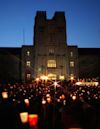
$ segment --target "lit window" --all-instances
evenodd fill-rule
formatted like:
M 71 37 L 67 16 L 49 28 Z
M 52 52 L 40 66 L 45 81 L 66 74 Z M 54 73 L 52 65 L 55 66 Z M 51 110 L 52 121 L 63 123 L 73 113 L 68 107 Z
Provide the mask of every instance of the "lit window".
M 28 80 L 31 78 L 31 74 L 28 73 L 26 76 Z
M 74 67 L 74 61 L 70 61 L 70 67 Z
M 27 51 L 27 56 L 30 56 L 30 51 Z
M 66 78 L 62 75 L 60 75 L 59 78 L 60 80 L 64 80 Z
M 56 80 L 57 77 L 56 74 L 51 73 L 49 74 L 48 75 L 48 79 L 51 79 Z
M 31 62 L 29 61 L 27 61 L 26 64 L 26 66 L 30 67 L 31 66 Z
M 71 50 L 70 55 L 72 58 L 73 56 L 73 52 Z
M 47 67 L 52 67 L 50 68 L 55 67 L 56 67 L 56 60 L 48 60 L 47 65 Z
M 40 73 L 42 69 L 41 68 L 40 66 L 38 69 L 38 70 Z

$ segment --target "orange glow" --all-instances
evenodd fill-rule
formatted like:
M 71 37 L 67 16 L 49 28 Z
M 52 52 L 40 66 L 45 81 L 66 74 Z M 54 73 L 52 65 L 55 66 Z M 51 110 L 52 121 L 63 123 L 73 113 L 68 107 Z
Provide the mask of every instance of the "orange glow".
M 57 102 L 60 102 L 60 99 L 57 99 Z
M 46 100 L 43 99 L 42 102 L 42 104 L 46 104 Z
M 36 78 L 36 82 L 38 83 L 39 82 L 39 78 Z
M 2 97 L 5 99 L 9 98 L 8 97 L 8 92 L 2 92 Z
M 73 100 L 76 100 L 76 96 L 74 94 L 72 97 Z
M 70 79 L 73 80 L 74 80 L 74 76 L 71 76 Z
M 81 81 L 77 82 L 74 84 L 81 86 L 98 86 L 99 84 L 99 82 L 94 82 L 90 81 L 92 82 L 86 82 L 84 81 L 80 82 Z
M 25 104 L 28 106 L 29 106 L 29 99 L 24 99 Z
M 61 96 L 61 99 L 65 99 L 65 95 L 63 93 Z
M 65 95 L 63 94 L 60 96 L 59 97 L 60 100 L 64 100 L 65 99 Z
M 49 98 L 51 97 L 47 98 L 47 102 L 50 103 L 51 102 L 51 98 Z
M 48 79 L 48 77 L 44 75 L 40 77 L 41 79 L 47 81 Z
M 29 114 L 28 117 L 29 125 L 32 126 L 37 126 L 38 120 L 38 115 L 36 114 Z
M 50 94 L 46 94 L 46 97 L 50 97 Z
M 62 96 L 59 96 L 60 101 L 62 98 Z

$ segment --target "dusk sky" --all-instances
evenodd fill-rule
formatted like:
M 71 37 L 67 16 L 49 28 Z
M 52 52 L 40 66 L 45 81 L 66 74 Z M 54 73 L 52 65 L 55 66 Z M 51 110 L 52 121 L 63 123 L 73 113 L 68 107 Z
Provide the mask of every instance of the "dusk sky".
M 33 43 L 33 32 L 34 20 L 36 13 L 37 10 L 46 11 L 47 13 L 47 18 L 52 18 L 56 10 L 57 11 L 63 11 L 65 12 L 67 27 L 67 33 L 68 37 L 67 41 L 69 45 L 78 45 L 78 47 L 91 47 L 100 48 L 100 0 L 0 0 L 0 47 L 20 47 L 23 45 L 32 45 Z M 25 41 L 23 44 L 23 31 L 24 29 L 25 37 Z

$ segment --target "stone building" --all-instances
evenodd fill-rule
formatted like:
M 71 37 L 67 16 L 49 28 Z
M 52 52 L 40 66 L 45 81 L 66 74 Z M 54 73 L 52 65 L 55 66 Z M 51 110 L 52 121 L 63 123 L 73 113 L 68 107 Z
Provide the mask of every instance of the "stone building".
M 100 61 L 99 57 L 100 55 L 100 49 L 92 48 L 94 49 L 88 48 L 78 48 L 78 46 L 69 46 L 67 42 L 66 23 L 65 15 L 64 12 L 55 12 L 55 13 L 52 19 L 47 19 L 46 12 L 44 11 L 38 11 L 35 17 L 35 24 L 33 29 L 34 31 L 33 41 L 33 45 L 24 45 L 20 48 L 0 48 L 0 61 L 1 59 L 0 66 L 0 81 L 15 81 L 13 82 L 20 81 L 24 81 L 22 82 L 31 81 L 38 77 L 44 76 L 48 76 L 49 79 L 70 79 L 71 76 L 74 76 L 76 78 L 100 76 L 100 67 L 99 69 Z M 91 56 L 92 53 L 92 58 Z
M 61 79 L 61 78 L 65 79 L 69 78 L 70 74 L 71 76 L 75 75 L 77 78 L 78 74 L 78 70 L 76 72 L 75 69 L 78 69 L 78 61 L 76 58 L 78 57 L 78 51 L 77 47 L 68 47 L 67 42 L 66 27 L 66 23 L 65 16 L 64 12 L 56 12 L 53 18 L 51 19 L 47 19 L 46 14 L 46 12 L 37 12 L 37 14 L 35 18 L 34 35 L 34 39 L 35 57 L 35 63 L 34 68 L 35 70 L 34 75 L 35 77 L 39 77 L 42 75 L 46 75 L 51 79 Z
M 33 47 L 29 48 L 28 46 L 22 47 L 22 59 L 24 63 L 24 64 L 22 67 L 22 69 L 23 79 L 28 78 L 35 78 L 43 76 L 43 75 L 48 76 L 49 79 L 69 79 L 71 75 L 72 76 L 78 77 L 78 50 L 77 46 L 68 46 L 67 44 L 66 25 L 65 15 L 64 12 L 56 12 L 53 18 L 51 19 L 47 19 L 46 14 L 46 12 L 42 11 L 37 12 L 35 19 L 34 32 L 34 34 Z M 32 53 L 30 54 L 31 58 L 29 60 L 27 56 L 26 56 L 29 49 L 35 49 L 29 53 Z M 28 69 L 27 67 L 28 64 Z M 24 70 L 27 69 L 29 70 Z M 27 58 L 27 62 L 26 60 Z

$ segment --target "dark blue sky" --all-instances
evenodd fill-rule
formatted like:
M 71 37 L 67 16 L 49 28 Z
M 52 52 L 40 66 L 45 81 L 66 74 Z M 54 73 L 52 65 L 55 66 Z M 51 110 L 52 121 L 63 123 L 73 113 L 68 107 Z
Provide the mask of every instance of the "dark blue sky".
M 24 44 L 23 43 L 23 29 L 25 33 L 25 41 L 24 45 L 32 45 L 33 41 L 33 34 L 34 18 L 36 14 L 36 11 L 39 10 L 47 11 L 47 17 L 51 19 L 55 11 L 65 11 L 67 23 L 67 33 L 68 37 L 67 41 L 69 45 L 77 45 L 80 47 L 100 47 L 100 0 L 0 0 L 0 47 L 19 47 Z

